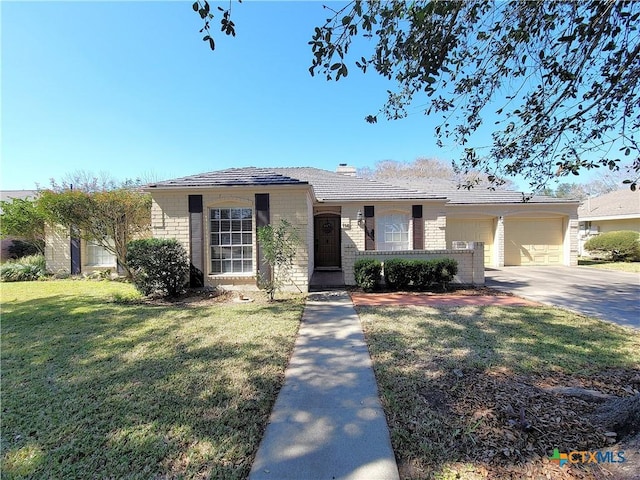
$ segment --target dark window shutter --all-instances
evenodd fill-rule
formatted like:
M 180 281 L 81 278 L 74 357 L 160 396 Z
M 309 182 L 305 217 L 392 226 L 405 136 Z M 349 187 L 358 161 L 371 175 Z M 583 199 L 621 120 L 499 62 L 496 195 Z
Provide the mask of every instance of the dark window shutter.
M 423 209 L 422 205 L 412 205 L 413 229 L 413 250 L 424 250 L 424 230 Z
M 270 198 L 269 194 L 262 193 L 264 194 L 255 194 L 256 226 L 256 232 L 259 227 L 270 225 Z M 264 256 L 261 249 L 260 245 L 257 241 L 257 248 L 256 256 L 257 262 L 257 273 L 269 279 L 271 278 L 271 272 L 270 265 L 264 260 Z
M 189 213 L 203 213 L 203 199 L 202 195 L 188 195 L 188 203 Z
M 374 217 L 374 206 L 365 206 L 364 209 L 364 214 L 365 218 L 369 218 Z
M 81 243 L 80 234 L 79 230 L 75 227 L 71 227 L 70 232 L 70 240 L 71 274 L 76 275 L 80 274 L 82 270 L 81 265 L 82 265 L 81 258 Z
M 204 250 L 205 246 L 204 241 L 203 200 L 202 195 L 188 195 L 189 222 L 190 262 L 190 287 L 200 287 L 204 286 L 204 262 L 205 257 Z
M 365 226 L 365 250 L 375 250 L 375 211 L 374 206 L 364 206 Z

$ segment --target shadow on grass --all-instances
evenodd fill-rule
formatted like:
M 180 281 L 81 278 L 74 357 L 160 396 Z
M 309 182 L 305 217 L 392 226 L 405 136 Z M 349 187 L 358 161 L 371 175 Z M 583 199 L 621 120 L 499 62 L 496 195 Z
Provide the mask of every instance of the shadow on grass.
M 488 478 L 510 478 L 524 475 L 523 464 L 562 479 L 568 471 L 542 461 L 558 448 L 562 451 L 603 449 L 609 445 L 602 429 L 590 422 L 589 415 L 597 405 L 575 398 L 557 396 L 543 387 L 554 385 L 582 386 L 621 396 L 629 395 L 623 388 L 638 382 L 640 339 L 627 330 L 552 308 L 467 307 L 463 308 L 382 308 L 360 307 L 359 311 L 364 325 L 401 473 L 404 478 L 458 478 L 446 475 L 452 464 L 466 464 L 488 473 Z
M 99 298 L 58 295 L 36 300 L 7 302 L 3 305 L 2 332 L 2 478 L 173 478 L 177 477 L 246 478 L 283 377 L 284 368 L 290 354 L 302 307 L 296 304 L 219 306 L 207 308 L 158 307 L 143 305 L 125 306 L 106 303 Z

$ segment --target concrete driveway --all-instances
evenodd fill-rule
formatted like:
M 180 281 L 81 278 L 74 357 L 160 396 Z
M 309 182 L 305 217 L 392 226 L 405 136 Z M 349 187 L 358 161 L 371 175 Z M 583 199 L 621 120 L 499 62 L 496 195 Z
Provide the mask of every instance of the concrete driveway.
M 596 317 L 625 326 L 640 329 L 640 274 L 609 271 L 586 267 L 548 266 L 550 267 L 505 267 L 485 270 L 486 286 L 509 292 L 527 299 L 568 309 L 582 314 Z

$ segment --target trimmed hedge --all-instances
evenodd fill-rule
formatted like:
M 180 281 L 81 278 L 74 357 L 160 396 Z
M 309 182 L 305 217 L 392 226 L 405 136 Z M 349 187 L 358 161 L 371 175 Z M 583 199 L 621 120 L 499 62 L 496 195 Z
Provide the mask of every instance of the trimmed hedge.
M 603 233 L 589 239 L 584 245 L 584 249 L 589 251 L 607 255 L 613 261 L 636 261 L 640 260 L 640 233 L 632 231 L 615 231 L 611 232 Z
M 135 240 L 127 244 L 127 251 L 126 260 L 133 273 L 133 282 L 137 289 L 145 295 L 158 294 L 169 296 L 175 296 L 184 290 L 190 270 L 190 265 L 185 248 L 176 239 L 164 239 L 153 238 L 149 239 Z
M 391 290 L 399 290 L 411 287 L 416 290 L 422 291 L 432 289 L 435 287 L 446 289 L 453 280 L 458 271 L 458 264 L 456 260 L 449 258 L 441 258 L 429 260 L 412 260 L 397 258 L 393 258 L 385 262 L 384 267 L 384 276 L 387 286 Z
M 382 265 L 381 262 L 375 259 L 358 259 L 354 265 L 355 283 L 365 291 L 372 291 L 376 289 L 378 285 L 382 269 Z
M 394 290 L 399 290 L 406 289 L 409 285 L 411 280 L 411 276 L 409 273 L 411 266 L 411 261 L 399 258 L 393 258 L 384 262 L 384 277 L 387 287 Z

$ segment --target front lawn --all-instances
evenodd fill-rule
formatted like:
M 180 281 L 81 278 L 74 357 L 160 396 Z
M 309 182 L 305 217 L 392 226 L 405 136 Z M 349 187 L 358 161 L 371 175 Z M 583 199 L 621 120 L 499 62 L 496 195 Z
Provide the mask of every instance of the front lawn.
M 122 300 L 137 296 L 130 285 L 112 282 L 67 281 L 0 284 L 2 303 L 2 478 L 167 478 L 216 478 L 235 479 L 246 478 L 282 380 L 304 306 L 300 298 L 276 303 L 167 305 L 123 304 Z
M 567 464 L 561 468 L 547 459 L 556 447 L 561 452 L 598 450 L 613 446 L 617 439 L 597 425 L 592 415 L 599 404 L 587 399 L 551 391 L 555 387 L 578 387 L 627 398 L 640 388 L 640 333 L 550 307 L 470 307 L 359 307 L 359 311 L 367 338 L 402 478 L 452 479 L 595 478 L 591 472 Z

